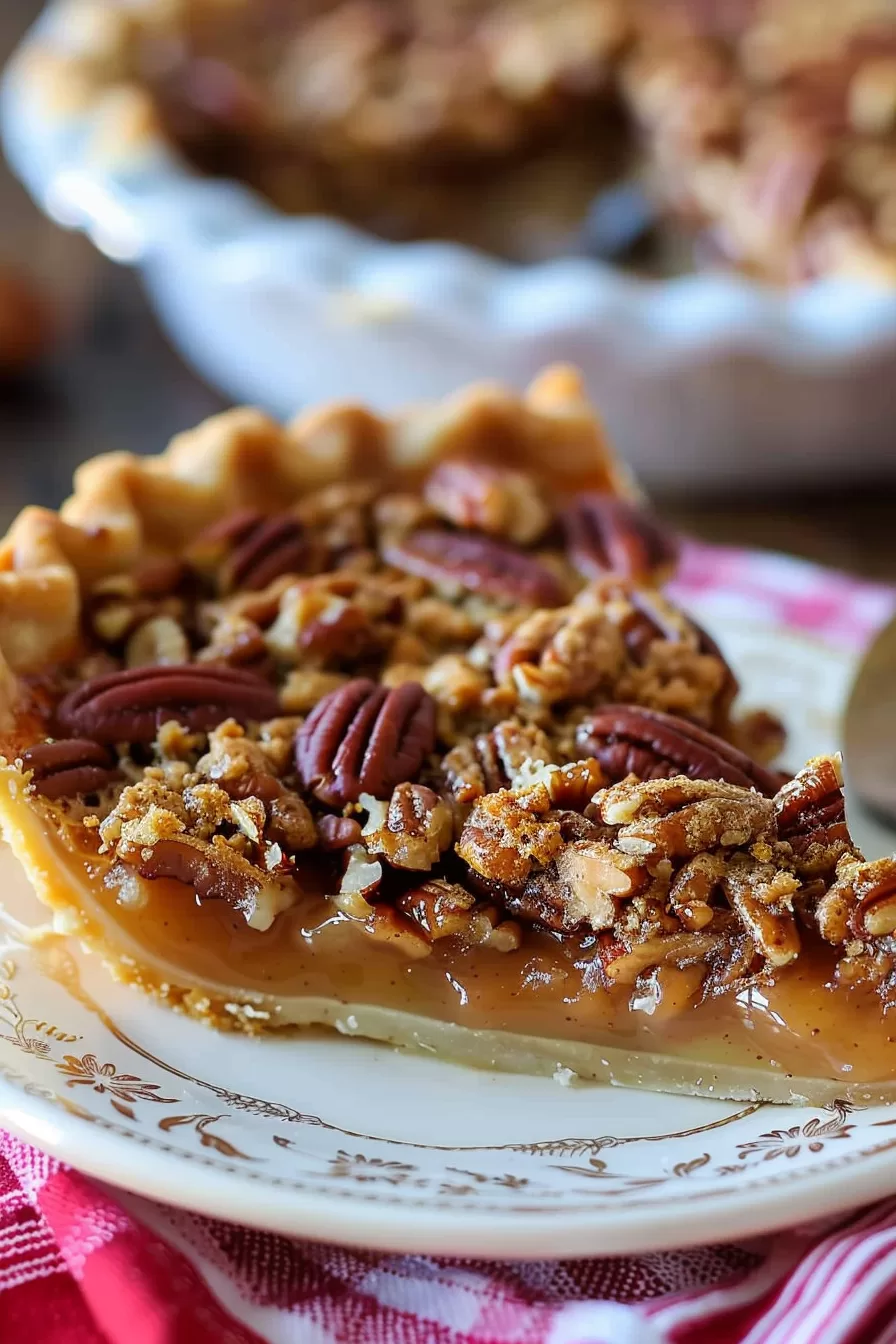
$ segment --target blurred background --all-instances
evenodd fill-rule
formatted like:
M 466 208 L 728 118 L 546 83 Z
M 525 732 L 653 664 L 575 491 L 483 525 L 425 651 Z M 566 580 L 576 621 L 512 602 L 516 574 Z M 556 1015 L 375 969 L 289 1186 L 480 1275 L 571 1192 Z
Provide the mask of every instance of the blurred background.
M 0 479 L 0 527 L 4 528 L 24 503 L 58 504 L 68 491 L 73 470 L 85 457 L 122 447 L 144 454 L 158 451 L 175 432 L 224 407 L 223 399 L 188 370 L 160 331 L 133 273 L 105 259 L 79 234 L 65 232 L 41 215 L 0 159 L 0 441 L 3 470 Z M 740 488 L 736 494 L 690 501 L 674 488 L 655 502 L 662 513 L 681 529 L 711 542 L 779 549 L 872 577 L 896 581 L 896 548 L 892 540 L 893 486 L 866 484 L 858 492 L 850 488 L 850 442 L 843 441 L 843 485 L 834 491 L 814 489 L 812 479 L 774 498 Z M 0 0 L 0 62 L 4 61 L 41 7 L 38 0 Z

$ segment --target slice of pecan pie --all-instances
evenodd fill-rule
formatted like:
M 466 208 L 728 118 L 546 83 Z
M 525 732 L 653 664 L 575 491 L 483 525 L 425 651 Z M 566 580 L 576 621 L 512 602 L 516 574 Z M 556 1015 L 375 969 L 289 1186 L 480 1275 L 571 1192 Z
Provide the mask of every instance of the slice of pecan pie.
M 350 405 L 325 408 L 282 428 L 254 410 L 231 411 L 180 437 L 155 460 L 116 454 L 86 464 L 60 513 L 30 508 L 14 523 L 0 555 L 1 742 L 0 807 L 6 837 L 58 925 L 100 953 L 116 975 L 215 1025 L 248 1030 L 317 1023 L 479 1064 L 729 1096 L 812 1097 L 877 1094 L 896 1071 L 885 1015 L 896 991 L 896 862 L 865 863 L 847 834 L 837 761 L 818 758 L 789 780 L 767 766 L 782 736 L 770 715 L 735 716 L 736 682 L 717 645 L 661 592 L 676 549 L 615 463 L 574 374 L 555 368 L 520 398 L 487 386 L 386 421 Z

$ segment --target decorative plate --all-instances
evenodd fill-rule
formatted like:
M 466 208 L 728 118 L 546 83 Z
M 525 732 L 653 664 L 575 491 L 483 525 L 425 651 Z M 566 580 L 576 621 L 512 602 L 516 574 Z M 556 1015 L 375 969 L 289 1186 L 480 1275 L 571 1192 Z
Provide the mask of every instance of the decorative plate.
M 320 1034 L 258 1040 L 216 1035 L 112 982 L 98 963 L 59 937 L 29 947 L 22 930 L 43 916 L 11 855 L 0 850 L 0 877 L 7 913 L 0 930 L 0 1124 L 99 1178 L 168 1202 L 287 1233 L 398 1250 L 515 1257 L 631 1251 L 753 1235 L 896 1190 L 896 1108 L 855 1109 L 844 1103 L 821 1109 L 739 1104 L 473 1071 L 366 1043 Z M 772 704 L 788 719 L 794 760 L 835 745 L 838 713 L 852 670 L 852 655 L 765 625 L 719 617 L 715 602 L 704 611 L 757 702 Z

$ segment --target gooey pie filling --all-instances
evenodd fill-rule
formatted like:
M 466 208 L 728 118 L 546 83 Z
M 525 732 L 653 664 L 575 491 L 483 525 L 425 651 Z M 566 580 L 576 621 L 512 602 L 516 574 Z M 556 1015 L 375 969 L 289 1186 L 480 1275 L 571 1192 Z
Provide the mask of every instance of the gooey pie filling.
M 413 493 L 364 482 L 325 487 L 277 515 L 240 511 L 207 528 L 181 555 L 152 557 L 133 571 L 94 582 L 84 593 L 82 646 L 66 663 L 27 680 L 27 703 L 4 750 L 47 834 L 83 871 L 93 913 L 115 928 L 118 941 L 165 965 L 171 984 L 219 986 L 267 1007 L 232 1019 L 244 1028 L 294 1020 L 282 1006 L 302 998 L 381 1006 L 458 1026 L 627 1048 L 854 1083 L 894 1076 L 889 1010 L 896 994 L 896 861 L 866 862 L 849 838 L 837 759 L 817 758 L 791 778 L 767 767 L 783 737 L 770 714 L 733 715 L 737 684 L 717 645 L 660 590 L 675 564 L 675 545 L 645 509 L 608 492 L 556 498 L 529 473 L 475 462 L 445 461 Z

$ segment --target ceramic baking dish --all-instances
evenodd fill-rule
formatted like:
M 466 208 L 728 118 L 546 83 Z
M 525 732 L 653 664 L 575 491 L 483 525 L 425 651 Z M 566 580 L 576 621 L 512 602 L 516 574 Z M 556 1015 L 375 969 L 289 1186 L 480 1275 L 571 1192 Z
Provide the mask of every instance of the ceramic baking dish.
M 521 387 L 547 361 L 568 360 L 581 367 L 611 432 L 636 473 L 649 488 L 707 492 L 732 485 L 795 486 L 895 474 L 891 424 L 896 374 L 896 294 L 827 280 L 790 293 L 769 289 L 736 276 L 701 274 L 650 282 L 583 258 L 516 267 L 451 244 L 389 244 L 329 217 L 284 217 L 239 183 L 205 178 L 193 171 L 154 130 L 139 91 L 111 84 L 72 91 L 41 75 L 45 53 L 100 40 L 82 5 L 50 4 L 11 62 L 2 89 L 2 131 L 7 158 L 44 209 L 60 223 L 85 230 L 112 259 L 138 266 L 161 319 L 188 361 L 228 395 L 289 415 L 307 398 L 356 397 L 383 409 L 419 398 L 436 398 L 472 380 L 494 377 Z

